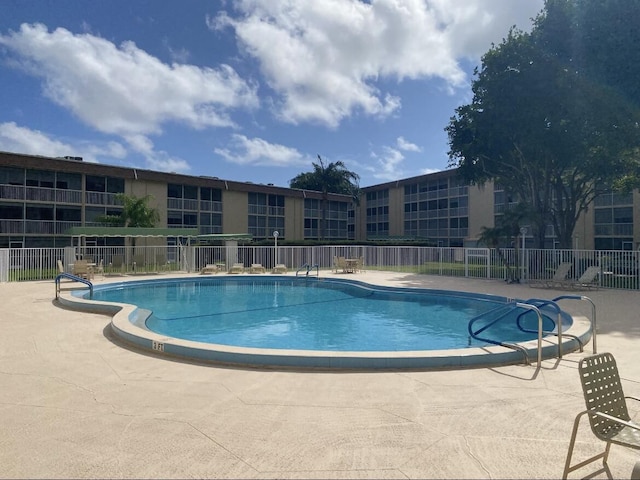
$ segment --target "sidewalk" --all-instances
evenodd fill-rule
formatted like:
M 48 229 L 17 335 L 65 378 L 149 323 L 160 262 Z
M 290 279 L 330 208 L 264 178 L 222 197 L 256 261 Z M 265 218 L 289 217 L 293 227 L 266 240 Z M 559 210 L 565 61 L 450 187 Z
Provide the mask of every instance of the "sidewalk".
M 429 372 L 310 372 L 231 368 L 173 361 L 121 347 L 110 337 L 108 316 L 68 311 L 54 305 L 54 282 L 0 283 L 0 300 L 3 306 L 0 324 L 0 478 L 352 478 L 559 478 L 562 473 L 573 420 L 584 407 L 577 371 L 577 361 L 593 349 L 544 362 L 541 369 L 525 366 Z M 627 395 L 640 396 L 640 292 L 599 290 L 584 293 L 597 303 L 598 351 L 615 354 Z M 372 283 L 492 293 L 519 298 L 551 298 L 564 293 L 499 282 L 367 271 L 352 278 Z M 629 478 L 640 453 L 613 445 L 609 462 L 615 478 Z M 583 458 L 601 447 L 584 424 L 579 433 L 575 459 Z M 598 468 L 596 463 L 574 473 L 571 478 L 582 478 Z M 577 303 L 567 310 L 590 316 L 587 306 Z

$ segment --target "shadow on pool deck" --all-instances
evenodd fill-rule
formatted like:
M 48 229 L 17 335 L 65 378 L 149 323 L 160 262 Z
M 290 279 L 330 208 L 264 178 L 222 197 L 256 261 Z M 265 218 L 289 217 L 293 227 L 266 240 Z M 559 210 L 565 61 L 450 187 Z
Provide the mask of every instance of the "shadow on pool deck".
M 54 282 L 0 284 L 3 307 L 0 342 L 0 428 L 0 476 L 15 478 L 123 478 L 558 478 L 562 473 L 573 419 L 584 407 L 577 372 L 577 362 L 592 349 L 543 362 L 542 368 L 519 366 L 437 372 L 302 372 L 228 368 L 172 361 L 120 347 L 104 334 L 109 317 L 66 310 L 53 306 Z M 616 356 L 626 394 L 640 396 L 640 316 L 637 311 L 640 293 L 602 290 L 585 292 L 598 305 L 598 352 L 610 351 Z M 551 298 L 564 293 L 499 282 L 377 272 L 352 275 L 354 279 L 380 284 L 471 291 L 521 298 Z M 609 463 L 615 478 L 629 478 L 639 453 L 613 445 Z M 589 456 L 600 447 L 585 425 L 579 431 L 575 459 Z M 595 464 L 576 472 L 571 478 L 583 477 L 598 468 Z M 579 302 L 566 309 L 585 315 L 590 314 Z

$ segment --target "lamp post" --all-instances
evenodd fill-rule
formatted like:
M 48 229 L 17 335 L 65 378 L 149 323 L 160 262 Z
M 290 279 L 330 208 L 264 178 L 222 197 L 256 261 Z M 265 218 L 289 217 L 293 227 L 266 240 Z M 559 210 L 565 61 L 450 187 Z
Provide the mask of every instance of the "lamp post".
M 274 231 L 273 234 L 275 245 L 275 250 L 274 254 L 275 260 L 275 265 L 279 264 L 278 263 L 278 251 L 277 242 L 279 234 L 279 232 L 278 231 Z

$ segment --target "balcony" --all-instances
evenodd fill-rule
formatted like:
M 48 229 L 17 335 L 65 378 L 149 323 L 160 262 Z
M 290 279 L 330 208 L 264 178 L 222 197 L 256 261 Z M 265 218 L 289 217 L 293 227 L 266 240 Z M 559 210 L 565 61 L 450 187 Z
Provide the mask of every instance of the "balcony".
M 24 234 L 36 234 L 53 235 L 55 231 L 55 221 L 31 220 L 24 220 L 25 227 Z
M 122 205 L 122 203 L 115 198 L 116 194 L 112 193 L 100 192 L 85 192 L 86 203 L 90 205 Z
M 82 191 L 31 187 L 8 185 L 0 185 L 0 198 L 11 200 L 23 200 L 36 202 L 82 204 Z
M 4 234 L 24 234 L 24 220 L 0 220 L 0 231 Z

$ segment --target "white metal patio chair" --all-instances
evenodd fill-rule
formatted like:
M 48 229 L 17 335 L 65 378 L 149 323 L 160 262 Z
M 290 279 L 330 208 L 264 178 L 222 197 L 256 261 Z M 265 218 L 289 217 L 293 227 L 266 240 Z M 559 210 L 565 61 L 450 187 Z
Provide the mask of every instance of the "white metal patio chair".
M 640 402 L 640 398 L 632 397 L 625 397 L 623 391 L 615 359 L 610 353 L 603 353 L 583 358 L 579 364 L 579 371 L 585 403 L 587 409 L 576 416 L 562 479 L 567 479 L 567 474 L 602 458 L 603 467 L 589 477 L 605 472 L 612 479 L 607 462 L 611 444 L 615 444 L 640 450 L 640 424 L 633 422 L 630 417 L 627 407 L 626 398 Z M 607 443 L 604 451 L 577 464 L 571 465 L 571 460 L 580 421 L 585 414 L 588 415 L 591 429 L 595 437 Z

